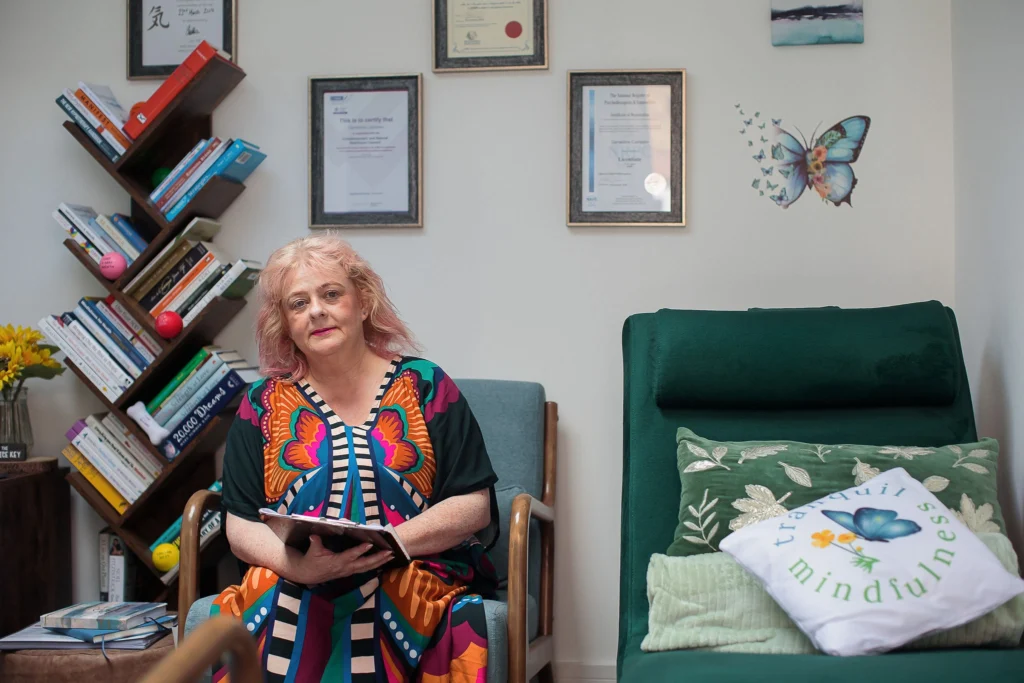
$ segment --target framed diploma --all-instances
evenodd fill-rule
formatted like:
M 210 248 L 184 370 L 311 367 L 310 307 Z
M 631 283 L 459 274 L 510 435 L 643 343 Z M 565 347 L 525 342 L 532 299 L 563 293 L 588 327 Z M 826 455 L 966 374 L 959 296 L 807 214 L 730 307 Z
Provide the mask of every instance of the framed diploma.
M 236 0 L 128 0 L 127 43 L 127 76 L 129 80 L 166 78 L 203 40 L 228 54 L 233 62 L 237 63 L 237 23 Z
M 422 75 L 416 74 L 342 77 L 314 77 L 309 80 L 310 203 L 309 208 L 310 228 L 341 227 L 422 227 L 423 202 L 422 185 Z
M 685 70 L 652 70 L 648 71 L 569 71 L 568 76 L 568 127 L 567 224 L 571 226 L 624 226 L 657 225 L 685 226 Z
M 433 0 L 433 68 L 434 72 L 524 69 L 548 69 L 547 0 Z

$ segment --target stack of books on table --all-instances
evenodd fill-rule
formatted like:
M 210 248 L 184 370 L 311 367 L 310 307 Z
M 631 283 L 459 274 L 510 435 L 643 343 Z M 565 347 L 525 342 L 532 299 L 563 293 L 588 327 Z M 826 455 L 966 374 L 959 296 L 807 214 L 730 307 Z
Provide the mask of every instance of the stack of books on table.
M 75 89 L 65 88 L 55 101 L 68 116 L 92 141 L 109 161 L 116 163 L 132 144 L 133 139 L 125 129 L 129 116 L 109 87 L 79 81 Z
M 62 451 L 66 458 L 119 514 L 138 499 L 147 488 L 161 475 L 163 465 L 113 414 L 94 414 L 79 420 L 65 433 L 70 442 Z
M 108 216 L 97 213 L 91 206 L 63 202 L 53 211 L 52 216 L 71 238 L 98 264 L 104 254 L 116 252 L 125 258 L 127 265 L 131 265 L 147 247 L 148 243 L 136 230 L 128 217 L 117 212 Z
M 177 457 L 188 445 L 219 413 L 232 404 L 233 400 L 247 385 L 260 379 L 259 371 L 235 351 L 222 349 L 214 344 L 201 348 L 165 387 L 151 400 L 145 404 L 146 413 L 170 434 L 157 446 L 168 462 Z
M 166 612 L 166 603 L 146 602 L 83 602 L 41 616 L 38 622 L 0 640 L 0 650 L 53 649 L 119 649 L 138 650 L 145 649 L 168 634 L 177 623 L 177 616 Z
M 165 311 L 173 311 L 181 316 L 186 327 L 218 296 L 231 299 L 242 298 L 252 289 L 262 267 L 261 263 L 245 259 L 233 259 L 224 249 L 210 241 L 219 232 L 220 226 L 216 221 L 204 218 L 194 218 L 179 235 L 165 246 L 124 288 L 124 292 L 138 301 L 140 305 L 155 318 Z
M 39 327 L 47 338 L 62 351 L 112 403 L 139 377 L 161 352 L 161 348 L 157 342 L 112 294 L 104 298 L 83 296 L 75 308 L 58 316 L 50 315 L 39 321 Z

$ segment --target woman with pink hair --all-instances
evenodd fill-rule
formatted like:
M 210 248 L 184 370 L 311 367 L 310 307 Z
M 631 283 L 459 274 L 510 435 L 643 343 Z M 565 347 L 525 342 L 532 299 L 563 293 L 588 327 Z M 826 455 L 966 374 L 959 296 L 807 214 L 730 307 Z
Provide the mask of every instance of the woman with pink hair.
M 266 681 L 480 681 L 486 679 L 487 643 L 482 594 L 490 598 L 498 583 L 487 553 L 497 537 L 496 480 L 478 424 L 455 384 L 434 362 L 403 354 L 416 348 L 414 340 L 386 294 L 381 279 L 347 243 L 333 233 L 322 233 L 295 240 L 272 254 L 260 277 L 257 339 L 263 380 L 248 387 L 229 434 L 224 460 L 223 487 L 227 537 L 234 555 L 250 566 L 241 584 L 221 592 L 211 611 L 238 616 L 258 641 Z M 304 553 L 283 543 L 261 520 L 259 509 L 393 526 L 413 562 L 395 567 L 390 554 L 363 546 L 333 553 L 314 535 Z

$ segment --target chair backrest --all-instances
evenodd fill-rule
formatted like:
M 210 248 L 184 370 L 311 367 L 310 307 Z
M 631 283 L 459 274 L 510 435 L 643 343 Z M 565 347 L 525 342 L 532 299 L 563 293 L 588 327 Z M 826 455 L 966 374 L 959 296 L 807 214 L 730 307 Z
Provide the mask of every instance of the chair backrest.
M 647 629 L 646 572 L 651 554 L 665 552 L 676 528 L 681 487 L 676 464 L 676 430 L 683 425 L 703 436 L 719 440 L 789 439 L 817 443 L 847 443 L 936 446 L 974 441 L 977 437 L 968 383 L 954 314 L 936 301 L 872 309 L 783 309 L 736 311 L 693 311 L 667 310 L 630 316 L 623 328 L 624 388 L 624 439 L 621 520 L 619 664 L 626 652 L 636 652 Z
M 512 501 L 517 494 L 526 492 L 538 499 L 542 498 L 544 462 L 544 436 L 545 392 L 543 386 L 537 383 L 505 380 L 457 379 L 456 384 L 467 400 L 480 426 L 492 465 L 498 477 L 496 488 L 499 511 L 499 539 L 490 554 L 502 581 L 507 578 L 509 525 Z M 540 555 L 539 532 L 535 521 L 531 526 L 529 553 L 529 594 L 539 598 Z

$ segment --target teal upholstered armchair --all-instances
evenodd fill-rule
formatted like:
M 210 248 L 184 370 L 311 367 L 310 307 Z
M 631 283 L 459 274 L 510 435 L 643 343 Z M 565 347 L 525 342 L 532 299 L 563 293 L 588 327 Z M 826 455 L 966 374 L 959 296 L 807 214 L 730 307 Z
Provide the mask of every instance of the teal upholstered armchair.
M 652 553 L 666 553 L 677 524 L 681 486 L 676 463 L 676 430 L 682 425 L 707 438 L 726 441 L 785 439 L 813 443 L 937 446 L 975 441 L 978 436 L 954 313 L 936 301 L 873 309 L 784 309 L 737 311 L 692 311 L 668 310 L 629 316 L 623 330 L 624 386 L 624 439 L 621 523 L 620 609 L 617 680 L 648 683 L 684 680 L 726 682 L 771 681 L 907 681 L 1024 680 L 1024 650 L 969 649 L 887 653 L 883 655 L 845 658 L 816 655 L 734 654 L 695 650 L 643 652 L 640 645 L 648 629 L 647 570 Z
M 552 619 L 554 500 L 557 416 L 557 404 L 545 401 L 544 387 L 535 383 L 494 380 L 457 380 L 457 385 L 466 397 L 480 425 L 494 469 L 499 478 L 496 488 L 500 519 L 500 537 L 491 554 L 503 584 L 497 600 L 485 601 L 488 637 L 488 683 L 523 682 L 535 676 L 552 681 Z M 179 599 L 179 613 L 188 616 L 179 622 L 181 640 L 207 619 L 215 595 L 197 599 L 199 543 L 199 524 L 204 511 L 220 505 L 220 495 L 206 490 L 193 494 L 185 508 L 182 524 Z

